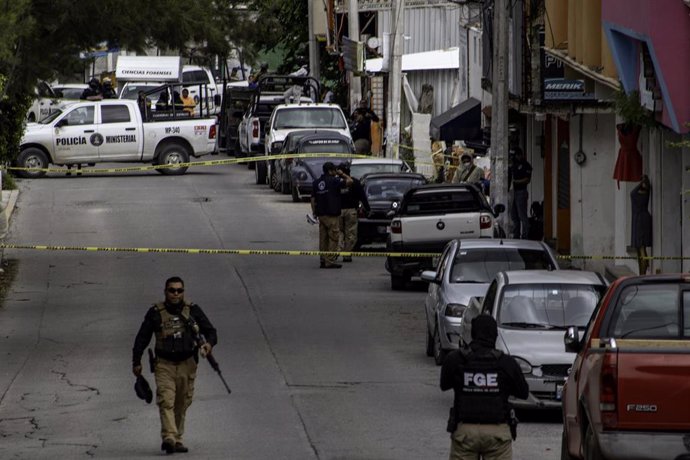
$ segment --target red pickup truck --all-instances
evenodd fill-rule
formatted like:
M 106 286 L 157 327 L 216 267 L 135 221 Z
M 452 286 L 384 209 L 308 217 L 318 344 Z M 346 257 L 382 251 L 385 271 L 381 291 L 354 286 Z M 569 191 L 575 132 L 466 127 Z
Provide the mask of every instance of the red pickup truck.
M 592 317 L 581 340 L 577 327 L 569 327 L 565 335 L 566 351 L 578 353 L 563 389 L 563 427 L 562 459 L 690 459 L 690 274 L 629 277 L 617 280 L 609 288 Z

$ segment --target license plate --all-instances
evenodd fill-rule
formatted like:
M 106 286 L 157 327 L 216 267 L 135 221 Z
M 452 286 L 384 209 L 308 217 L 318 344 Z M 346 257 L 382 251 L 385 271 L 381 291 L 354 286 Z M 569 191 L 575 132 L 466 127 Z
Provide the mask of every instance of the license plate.
M 557 383 L 556 388 L 556 400 L 560 400 L 559 401 L 562 399 L 563 385 L 558 385 Z
M 377 232 L 380 234 L 386 234 L 387 232 L 387 226 L 377 226 Z

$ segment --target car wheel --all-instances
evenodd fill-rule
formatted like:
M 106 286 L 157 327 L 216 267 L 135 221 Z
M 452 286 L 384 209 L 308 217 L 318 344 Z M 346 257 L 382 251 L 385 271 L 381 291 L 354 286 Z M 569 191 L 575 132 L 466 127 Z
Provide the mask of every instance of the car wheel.
M 255 163 L 255 183 L 258 184 L 265 184 L 266 182 L 266 166 L 265 162 L 261 161 L 259 161 Z
M 403 275 L 399 275 L 391 274 L 391 289 L 394 290 L 404 290 L 406 285 L 405 281 L 405 277 Z
M 270 176 L 270 186 L 275 192 L 279 192 L 280 190 L 280 186 L 277 173 L 274 168 L 272 168 Z
M 426 329 L 426 337 L 427 335 L 426 344 L 426 354 L 429 358 L 434 356 L 434 338 L 432 334 L 429 331 L 428 326 Z
M 16 162 L 18 167 L 25 168 L 35 168 L 42 169 L 47 168 L 49 163 L 48 158 L 44 152 L 40 149 L 31 147 L 22 150 L 18 157 Z M 30 178 L 39 178 L 45 176 L 46 172 L 42 171 L 19 170 L 15 172 L 19 177 Z
M 589 423 L 586 430 L 585 438 L 583 444 L 583 451 L 585 460 L 605 460 L 602 454 L 592 427 L 591 423 Z
M 567 447 L 567 438 L 566 433 L 564 428 L 562 433 L 561 452 L 561 457 L 560 455 L 561 460 L 574 460 L 574 459 L 570 454 Z
M 165 175 L 180 175 L 185 173 L 188 168 L 187 166 L 179 167 L 173 166 L 189 162 L 189 154 L 184 146 L 177 144 L 171 144 L 166 146 L 165 146 L 159 154 L 156 163 L 158 165 L 172 165 L 172 167 L 156 169 L 158 172 Z
M 301 201 L 301 197 L 300 197 L 296 186 L 291 186 L 291 190 L 292 200 L 294 202 L 299 202 Z
M 437 323 L 434 330 L 433 339 L 433 355 L 436 365 L 442 365 L 448 352 L 442 348 L 438 325 Z

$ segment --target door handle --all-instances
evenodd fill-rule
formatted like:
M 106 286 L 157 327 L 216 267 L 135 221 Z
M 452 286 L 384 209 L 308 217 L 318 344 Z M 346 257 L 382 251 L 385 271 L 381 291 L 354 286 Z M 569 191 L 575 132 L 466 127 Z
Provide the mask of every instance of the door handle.
M 133 127 L 129 127 L 131 128 L 127 128 L 124 130 L 129 131 L 134 131 L 137 129 Z
M 84 133 L 93 133 L 96 131 L 92 130 L 84 130 Z

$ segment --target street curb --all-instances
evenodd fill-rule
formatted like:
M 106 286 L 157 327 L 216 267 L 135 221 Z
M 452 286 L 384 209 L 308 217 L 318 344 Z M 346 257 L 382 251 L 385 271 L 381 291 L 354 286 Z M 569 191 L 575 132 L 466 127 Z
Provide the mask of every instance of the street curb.
M 9 221 L 16 204 L 18 198 L 19 190 L 10 190 L 8 191 L 2 191 L 2 202 L 5 207 L 4 211 L 8 221 Z

